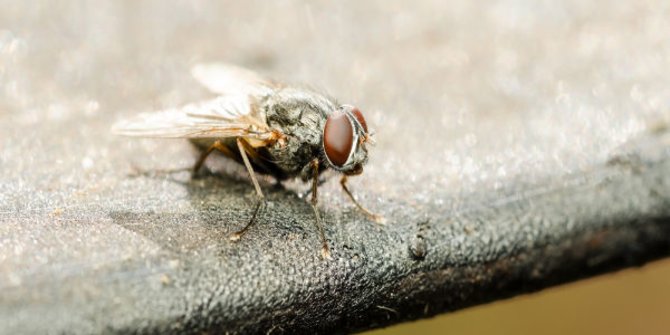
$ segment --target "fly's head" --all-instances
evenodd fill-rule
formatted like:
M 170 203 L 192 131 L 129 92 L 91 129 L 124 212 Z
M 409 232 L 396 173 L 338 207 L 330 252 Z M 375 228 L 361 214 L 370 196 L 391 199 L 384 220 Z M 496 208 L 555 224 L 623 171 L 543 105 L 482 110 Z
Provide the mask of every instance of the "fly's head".
M 339 109 L 329 115 L 325 124 L 323 134 L 323 145 L 324 155 L 330 167 L 347 175 L 354 175 L 361 174 L 368 155 L 366 145 L 371 140 L 365 119 L 359 109 L 353 106 L 347 105 L 342 105 Z

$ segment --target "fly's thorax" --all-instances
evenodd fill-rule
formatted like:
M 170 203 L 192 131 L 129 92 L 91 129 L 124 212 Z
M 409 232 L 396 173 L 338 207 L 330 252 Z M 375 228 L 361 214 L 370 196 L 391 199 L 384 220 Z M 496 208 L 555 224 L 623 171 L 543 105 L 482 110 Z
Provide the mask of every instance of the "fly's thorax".
M 290 87 L 286 87 L 278 90 L 265 98 L 262 104 L 266 112 L 266 118 L 269 126 L 273 128 L 286 128 L 286 131 L 292 131 L 299 127 L 314 129 L 321 125 L 322 128 L 328 114 L 337 109 L 337 105 L 334 100 L 323 95 L 309 90 Z
M 285 135 L 284 140 L 276 143 L 269 148 L 269 152 L 273 157 L 274 163 L 288 174 L 295 176 L 301 175 L 302 169 L 315 158 L 320 158 L 322 150 L 322 135 L 327 116 L 331 111 L 337 108 L 335 103 L 332 99 L 312 91 L 295 88 L 283 88 L 267 98 L 263 103 L 266 119 L 269 126 Z

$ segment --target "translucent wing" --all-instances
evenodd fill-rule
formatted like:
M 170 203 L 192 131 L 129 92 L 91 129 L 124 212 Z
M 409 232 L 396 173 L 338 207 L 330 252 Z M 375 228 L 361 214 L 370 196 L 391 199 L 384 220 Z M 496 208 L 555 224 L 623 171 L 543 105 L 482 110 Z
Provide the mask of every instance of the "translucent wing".
M 225 95 L 230 95 L 245 94 L 253 96 L 261 96 L 270 93 L 282 85 L 261 76 L 254 72 L 246 69 L 227 64 L 217 63 L 210 63 L 208 64 L 198 64 L 192 68 L 191 73 L 196 80 L 205 87 L 214 93 Z
M 117 134 L 129 136 L 167 138 L 209 138 L 242 137 L 264 141 L 276 139 L 278 133 L 269 129 L 263 116 L 252 107 L 248 96 L 236 95 L 232 96 L 224 96 L 211 100 L 199 103 L 191 104 L 178 108 L 149 113 L 143 113 L 129 120 L 122 121 L 113 126 L 112 131 Z
M 141 114 L 132 119 L 120 122 L 113 126 L 112 131 L 117 134 L 129 136 L 168 138 L 209 138 L 242 137 L 259 140 L 252 142 L 262 146 L 263 141 L 275 140 L 281 134 L 268 128 L 264 114 L 254 106 L 255 102 L 274 91 L 279 85 L 271 82 L 251 71 L 230 65 L 220 64 L 196 65 L 192 70 L 193 76 L 206 87 L 215 92 L 222 95 L 218 98 L 173 109 L 156 112 Z

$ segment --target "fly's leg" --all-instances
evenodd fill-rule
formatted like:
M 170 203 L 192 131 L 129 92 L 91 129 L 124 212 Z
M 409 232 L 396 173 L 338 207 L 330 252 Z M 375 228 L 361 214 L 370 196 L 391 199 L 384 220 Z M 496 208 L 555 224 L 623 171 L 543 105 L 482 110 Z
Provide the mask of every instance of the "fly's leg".
M 207 150 L 203 151 L 193 168 L 192 175 L 195 176 L 198 172 L 204 163 L 207 157 L 215 150 L 219 151 L 226 156 L 233 158 L 235 157 L 235 154 L 219 140 L 216 140 Z
M 238 231 L 232 234 L 230 238 L 233 241 L 237 241 L 250 227 L 254 223 L 257 216 L 259 212 L 261 207 L 265 204 L 265 198 L 257 180 L 253 169 L 247 156 L 245 149 L 245 143 L 243 143 L 244 139 L 238 137 L 237 144 L 240 154 L 247 169 L 249 173 L 259 199 L 256 205 L 252 216 L 250 220 L 245 227 Z
M 144 170 L 134 165 L 133 164 L 132 171 L 127 175 L 132 178 L 139 177 L 154 177 L 168 175 L 175 173 L 183 172 L 191 170 L 188 168 L 184 168 L 164 169 L 160 169 Z
M 350 199 L 358 208 L 361 211 L 373 221 L 379 224 L 384 224 L 384 218 L 380 215 L 372 212 L 366 208 L 361 205 L 354 197 L 346 185 L 347 181 L 347 176 L 343 175 L 340 181 L 342 188 L 347 195 Z
M 206 150 L 202 152 L 195 165 L 191 168 L 160 169 L 147 170 L 143 170 L 133 165 L 133 172 L 129 173 L 131 177 L 146 176 L 150 177 L 154 176 L 165 175 L 191 170 L 193 176 L 195 177 L 198 171 L 200 170 L 206 159 L 215 149 L 219 151 L 226 156 L 233 158 L 235 157 L 235 154 L 218 140 L 217 140 Z
M 321 238 L 322 243 L 322 247 L 321 254 L 324 259 L 330 259 L 330 252 L 328 244 L 325 235 L 319 211 L 317 206 L 318 202 L 317 190 L 319 182 L 319 159 L 313 159 L 310 164 L 313 170 L 312 193 L 311 203 L 315 216 L 316 221 L 315 222 Z
M 310 187 L 308 190 L 299 195 L 301 199 L 302 198 L 305 198 L 311 194 L 312 192 L 313 187 Z M 317 186 L 320 186 L 327 182 L 327 179 L 323 178 L 320 178 L 317 184 Z
M 248 141 L 244 140 L 241 142 L 245 149 L 247 154 L 252 160 L 256 166 L 258 168 L 270 175 L 272 170 L 265 162 L 266 160 L 261 156 L 258 153 Z M 266 145 L 268 145 L 272 142 L 265 142 Z

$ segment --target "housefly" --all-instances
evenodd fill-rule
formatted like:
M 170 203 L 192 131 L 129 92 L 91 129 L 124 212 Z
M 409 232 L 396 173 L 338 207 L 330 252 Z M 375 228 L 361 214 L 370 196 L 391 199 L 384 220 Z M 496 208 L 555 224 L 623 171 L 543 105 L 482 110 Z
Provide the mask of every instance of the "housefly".
M 219 96 L 210 100 L 161 111 L 141 114 L 132 119 L 117 123 L 113 128 L 114 132 L 121 135 L 160 138 L 189 138 L 202 152 L 192 169 L 195 174 L 211 153 L 217 152 L 245 166 L 255 189 L 258 199 L 249 222 L 240 230 L 231 235 L 231 240 L 238 240 L 255 221 L 266 200 L 255 174 L 259 173 L 273 176 L 279 181 L 298 177 L 305 182 L 311 181 L 311 203 L 322 244 L 322 256 L 328 259 L 330 254 L 317 204 L 317 190 L 319 183 L 319 175 L 329 168 L 341 173 L 340 185 L 345 193 L 360 211 L 376 222 L 381 222 L 381 218 L 364 207 L 355 199 L 347 186 L 347 177 L 361 174 L 368 159 L 367 145 L 372 142 L 365 118 L 357 107 L 337 103 L 334 99 L 307 89 L 291 86 L 267 79 L 249 70 L 225 64 L 210 64 L 194 66 L 192 73 L 196 80 Z

